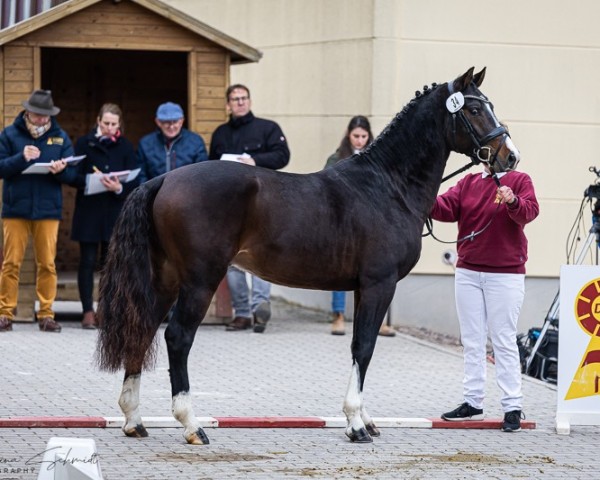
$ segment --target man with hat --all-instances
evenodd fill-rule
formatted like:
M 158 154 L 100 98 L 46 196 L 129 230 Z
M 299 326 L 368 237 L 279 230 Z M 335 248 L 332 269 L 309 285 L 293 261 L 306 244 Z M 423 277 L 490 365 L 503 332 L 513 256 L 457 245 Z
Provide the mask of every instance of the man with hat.
M 207 153 L 204 141 L 199 135 L 184 128 L 184 113 L 182 107 L 176 103 L 168 102 L 160 105 L 157 110 L 155 120 L 158 129 L 142 138 L 139 143 L 137 153 L 140 170 L 140 183 L 161 175 L 174 169 L 182 166 L 207 160 Z
M 55 261 L 59 222 L 62 215 L 62 183 L 71 183 L 77 174 L 73 167 L 68 168 L 65 159 L 73 154 L 72 142 L 54 118 L 61 110 L 53 104 L 51 92 L 47 90 L 35 90 L 23 104 L 25 110 L 19 113 L 13 124 L 4 129 L 0 135 L 0 177 L 3 181 L 2 213 L 4 242 L 3 247 L 4 256 L 0 278 L 0 332 L 11 331 L 14 313 L 17 303 L 20 270 L 30 235 L 32 237 L 36 266 L 36 291 L 40 307 L 36 315 L 40 331 L 61 332 L 61 326 L 55 321 L 52 306 L 56 296 L 57 280 Z M 34 174 L 22 173 L 34 163 L 48 163 L 47 172 Z

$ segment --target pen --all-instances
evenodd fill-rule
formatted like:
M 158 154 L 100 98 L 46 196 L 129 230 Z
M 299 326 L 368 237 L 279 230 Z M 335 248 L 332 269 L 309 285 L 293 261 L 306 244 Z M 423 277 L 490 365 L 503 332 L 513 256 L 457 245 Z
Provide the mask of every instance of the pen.
M 97 173 L 102 174 L 102 172 L 95 166 L 92 167 L 94 172 Z

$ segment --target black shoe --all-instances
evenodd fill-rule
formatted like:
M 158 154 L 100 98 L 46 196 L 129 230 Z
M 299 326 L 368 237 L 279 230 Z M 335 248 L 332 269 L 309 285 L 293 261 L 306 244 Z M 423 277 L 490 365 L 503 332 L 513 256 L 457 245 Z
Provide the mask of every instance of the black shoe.
M 254 319 L 254 324 L 253 331 L 256 333 L 263 333 L 269 320 L 271 316 L 271 311 L 269 302 L 263 302 L 258 305 L 253 315 Z
M 482 409 L 478 409 L 471 406 L 466 402 L 465 402 L 455 409 L 455 410 L 442 414 L 441 418 L 448 421 L 461 421 L 482 420 L 484 416 Z
M 505 432 L 516 432 L 521 430 L 521 419 L 525 419 L 525 415 L 523 414 L 521 410 L 513 410 L 515 411 L 506 412 L 504 416 L 504 422 L 503 420 L 502 430 Z

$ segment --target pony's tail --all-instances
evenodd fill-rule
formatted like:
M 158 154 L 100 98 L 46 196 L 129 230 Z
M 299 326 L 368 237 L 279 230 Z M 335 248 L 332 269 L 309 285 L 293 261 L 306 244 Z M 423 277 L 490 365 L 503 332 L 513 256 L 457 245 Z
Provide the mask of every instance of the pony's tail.
M 113 231 L 105 264 L 99 284 L 98 320 L 100 327 L 96 355 L 98 364 L 101 370 L 118 371 L 122 366 L 141 370 L 154 364 L 156 353 L 155 335 L 158 325 L 153 308 L 156 296 L 153 288 L 150 252 L 154 231 L 152 217 L 152 207 L 156 196 L 165 178 L 161 176 L 141 185 L 128 196 Z

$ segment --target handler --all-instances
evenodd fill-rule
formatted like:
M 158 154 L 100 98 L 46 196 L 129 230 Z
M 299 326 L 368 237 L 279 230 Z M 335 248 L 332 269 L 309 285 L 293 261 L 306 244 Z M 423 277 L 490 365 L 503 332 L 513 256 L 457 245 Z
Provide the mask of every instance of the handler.
M 521 373 L 519 352 L 516 341 L 518 316 L 524 299 L 525 263 L 527 259 L 527 241 L 523 228 L 539 215 L 539 207 L 531 179 L 527 174 L 515 171 L 496 174 L 501 184 L 498 188 L 486 165 L 483 173 L 467 175 L 445 193 L 437 197 L 431 215 L 433 219 L 446 222 L 458 221 L 458 259 L 455 277 L 455 295 L 464 355 L 463 403 L 454 410 L 443 414 L 442 419 L 450 421 L 478 420 L 482 418 L 486 372 L 486 346 L 488 333 L 494 349 L 497 383 L 502 392 L 501 404 L 504 412 L 503 431 L 511 432 L 520 430 L 522 411 Z M 477 237 L 471 237 L 472 232 L 481 232 Z

